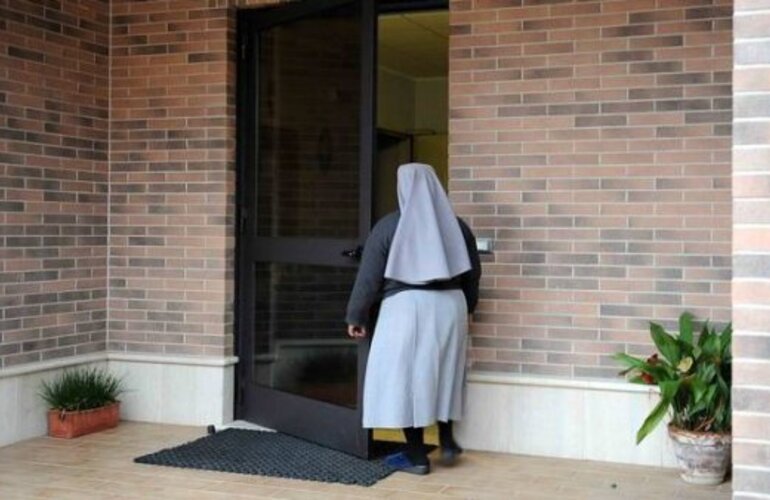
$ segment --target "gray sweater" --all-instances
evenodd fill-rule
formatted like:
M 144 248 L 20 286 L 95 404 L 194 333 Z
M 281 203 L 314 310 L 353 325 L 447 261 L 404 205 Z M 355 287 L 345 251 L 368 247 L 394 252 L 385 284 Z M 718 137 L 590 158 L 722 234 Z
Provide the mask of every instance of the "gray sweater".
M 366 241 L 361 262 L 353 290 L 347 306 L 346 320 L 348 324 L 369 326 L 373 319 L 371 315 L 372 307 L 384 298 L 409 289 L 428 289 L 432 290 L 455 289 L 463 289 L 469 313 L 474 312 L 478 299 L 479 282 L 481 275 L 481 266 L 474 235 L 464 221 L 458 219 L 468 250 L 472 269 L 450 280 L 433 282 L 425 285 L 412 285 L 384 278 L 384 274 L 390 247 L 400 216 L 399 212 L 394 212 L 382 218 L 375 226 Z

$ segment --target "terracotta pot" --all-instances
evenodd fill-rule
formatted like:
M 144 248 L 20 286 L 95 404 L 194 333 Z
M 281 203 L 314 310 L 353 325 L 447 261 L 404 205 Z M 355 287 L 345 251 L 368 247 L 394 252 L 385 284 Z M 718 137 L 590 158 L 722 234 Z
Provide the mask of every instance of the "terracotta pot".
M 48 415 L 48 434 L 52 437 L 68 439 L 118 426 L 120 402 L 117 402 L 103 407 L 81 411 L 71 411 L 49 410 Z
M 669 425 L 668 431 L 674 445 L 675 452 L 681 471 L 681 477 L 685 482 L 702 485 L 717 485 L 724 481 L 731 462 L 731 434 L 725 434 L 685 431 Z

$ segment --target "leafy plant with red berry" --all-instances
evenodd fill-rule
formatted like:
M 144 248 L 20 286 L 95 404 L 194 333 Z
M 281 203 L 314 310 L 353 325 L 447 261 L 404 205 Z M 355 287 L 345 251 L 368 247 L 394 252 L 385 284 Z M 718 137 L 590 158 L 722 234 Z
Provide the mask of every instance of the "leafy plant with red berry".
M 670 412 L 672 425 L 680 429 L 699 432 L 728 433 L 731 428 L 731 349 L 732 329 L 730 323 L 719 333 L 707 320 L 696 337 L 693 316 L 685 311 L 679 318 L 679 332 L 671 335 L 660 324 L 650 323 L 651 337 L 658 351 L 645 359 L 632 356 L 625 353 L 617 353 L 614 358 L 629 368 L 620 373 L 634 383 L 659 386 L 660 400 L 637 432 L 636 440 L 639 444 L 663 419 Z

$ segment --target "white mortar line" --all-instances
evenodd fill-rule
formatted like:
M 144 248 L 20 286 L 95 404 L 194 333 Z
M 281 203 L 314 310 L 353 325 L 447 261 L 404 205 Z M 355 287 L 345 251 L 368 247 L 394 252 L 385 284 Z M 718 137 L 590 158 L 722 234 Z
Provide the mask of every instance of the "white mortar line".
M 737 37 L 733 39 L 734 44 L 740 44 L 761 43 L 770 41 L 770 37 Z
M 762 304 L 755 304 L 748 302 L 743 301 L 739 304 L 733 304 L 733 309 L 743 309 L 758 310 L 756 309 L 763 310 L 770 310 L 770 305 Z
M 111 287 L 110 283 L 111 277 L 111 267 L 110 263 L 111 251 L 111 168 L 112 165 L 111 150 L 112 92 L 113 87 L 112 82 L 113 39 L 113 2 L 109 0 L 108 5 L 108 88 L 107 148 L 107 202 L 106 213 L 107 221 L 106 264 L 106 275 L 105 336 L 105 352 L 109 351 L 111 312 Z
M 770 467 L 756 466 L 746 465 L 742 465 L 734 464 L 734 468 L 746 470 L 758 471 L 763 472 L 770 472 Z
M 733 410 L 733 415 L 737 415 L 751 417 L 759 417 L 770 418 L 770 414 L 766 412 L 753 411 L 747 410 Z
M 766 386 L 747 384 L 737 384 L 733 383 L 733 388 L 737 388 L 753 390 L 764 391 L 770 391 L 770 387 Z M 736 358 L 740 361 L 742 362 L 744 361 L 740 358 Z
M 738 117 L 734 116 L 732 121 L 735 123 L 751 123 L 762 122 L 762 123 L 770 121 L 770 118 L 764 116 L 760 117 Z M 742 144 L 734 144 L 734 147 L 738 148 L 742 146 L 747 146 Z M 764 146 L 763 144 L 759 144 L 760 147 Z
M 733 443 L 753 444 L 762 445 L 766 445 L 770 444 L 770 440 L 765 439 L 745 438 L 740 438 L 742 437 L 737 438 L 733 436 Z
M 739 10 L 734 10 L 733 17 L 745 17 L 754 16 L 758 14 L 770 14 L 770 9 L 763 8 L 761 7 L 757 9 L 752 9 L 749 7 L 745 7 Z
M 770 337 L 770 332 L 764 331 L 758 331 L 743 329 L 735 329 L 733 333 L 733 338 L 748 337 Z M 734 358 L 737 359 L 742 360 L 746 358 L 739 357 Z

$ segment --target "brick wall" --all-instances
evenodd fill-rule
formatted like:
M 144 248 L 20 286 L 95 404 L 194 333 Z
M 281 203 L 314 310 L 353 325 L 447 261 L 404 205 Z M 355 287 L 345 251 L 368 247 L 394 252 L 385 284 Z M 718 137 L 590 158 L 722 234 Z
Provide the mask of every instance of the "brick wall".
M 617 369 L 609 354 L 623 350 L 643 355 L 650 351 L 646 321 L 653 319 L 670 325 L 683 309 L 721 323 L 730 320 L 731 238 L 731 76 L 732 62 L 731 1 L 714 0 L 605 0 L 599 1 L 455 0 L 451 1 L 450 78 L 450 191 L 460 214 L 468 219 L 479 236 L 495 238 L 496 253 L 485 265 L 482 300 L 473 328 L 472 357 L 475 369 L 572 376 L 616 376 Z
M 580 376 L 613 376 L 617 370 L 608 355 L 617 350 L 648 351 L 647 319 L 672 321 L 683 308 L 720 322 L 730 319 L 730 212 L 731 4 L 720 0 L 606 0 L 602 1 L 456 0 L 451 3 L 451 189 L 454 202 L 480 235 L 496 239 L 496 254 L 485 264 L 484 297 L 474 326 L 473 357 L 475 369 Z M 223 355 L 232 351 L 234 140 L 234 6 L 272 3 L 259 1 L 115 0 L 112 4 L 110 263 L 110 349 L 131 351 Z M 4 311 L 2 353 L 15 356 L 24 348 L 59 353 L 59 346 L 103 341 L 103 280 L 106 100 L 106 2 L 80 2 L 82 23 L 56 14 L 59 3 L 13 2 L 13 9 L 31 9 L 3 20 L 0 26 L 22 50 L 4 50 L 2 106 L 19 114 L 4 113 L 3 170 L 3 251 Z M 58 39 L 85 37 L 75 50 L 64 50 Z M 78 66 L 62 59 L 76 53 L 92 58 Z M 22 118 L 30 129 L 20 136 L 14 119 Z M 52 92 L 44 77 L 57 83 L 62 92 Z M 61 2 L 62 11 L 76 3 Z
M 770 498 L 770 149 L 768 141 L 770 134 L 770 43 L 767 38 L 770 33 L 770 1 L 741 0 L 736 2 L 735 30 L 734 117 L 733 167 L 734 203 L 733 263 L 734 267 L 733 291 L 734 351 L 734 465 L 733 480 L 736 499 L 753 498 Z
M 148 1 L 112 0 L 112 6 L 110 226 L 110 297 L 109 350 L 199 355 L 227 355 L 233 352 L 233 281 L 235 165 L 235 7 L 276 3 L 269 0 L 152 0 Z
M 107 166 L 109 8 L 107 0 L 13 1 L 0 0 L 0 368 L 105 349 L 106 302 Z
M 114 0 L 112 6 L 111 173 L 110 300 L 109 349 L 119 351 L 160 352 L 170 354 L 228 354 L 232 352 L 232 276 L 234 189 L 234 114 L 232 98 L 234 94 L 234 18 L 223 2 Z

